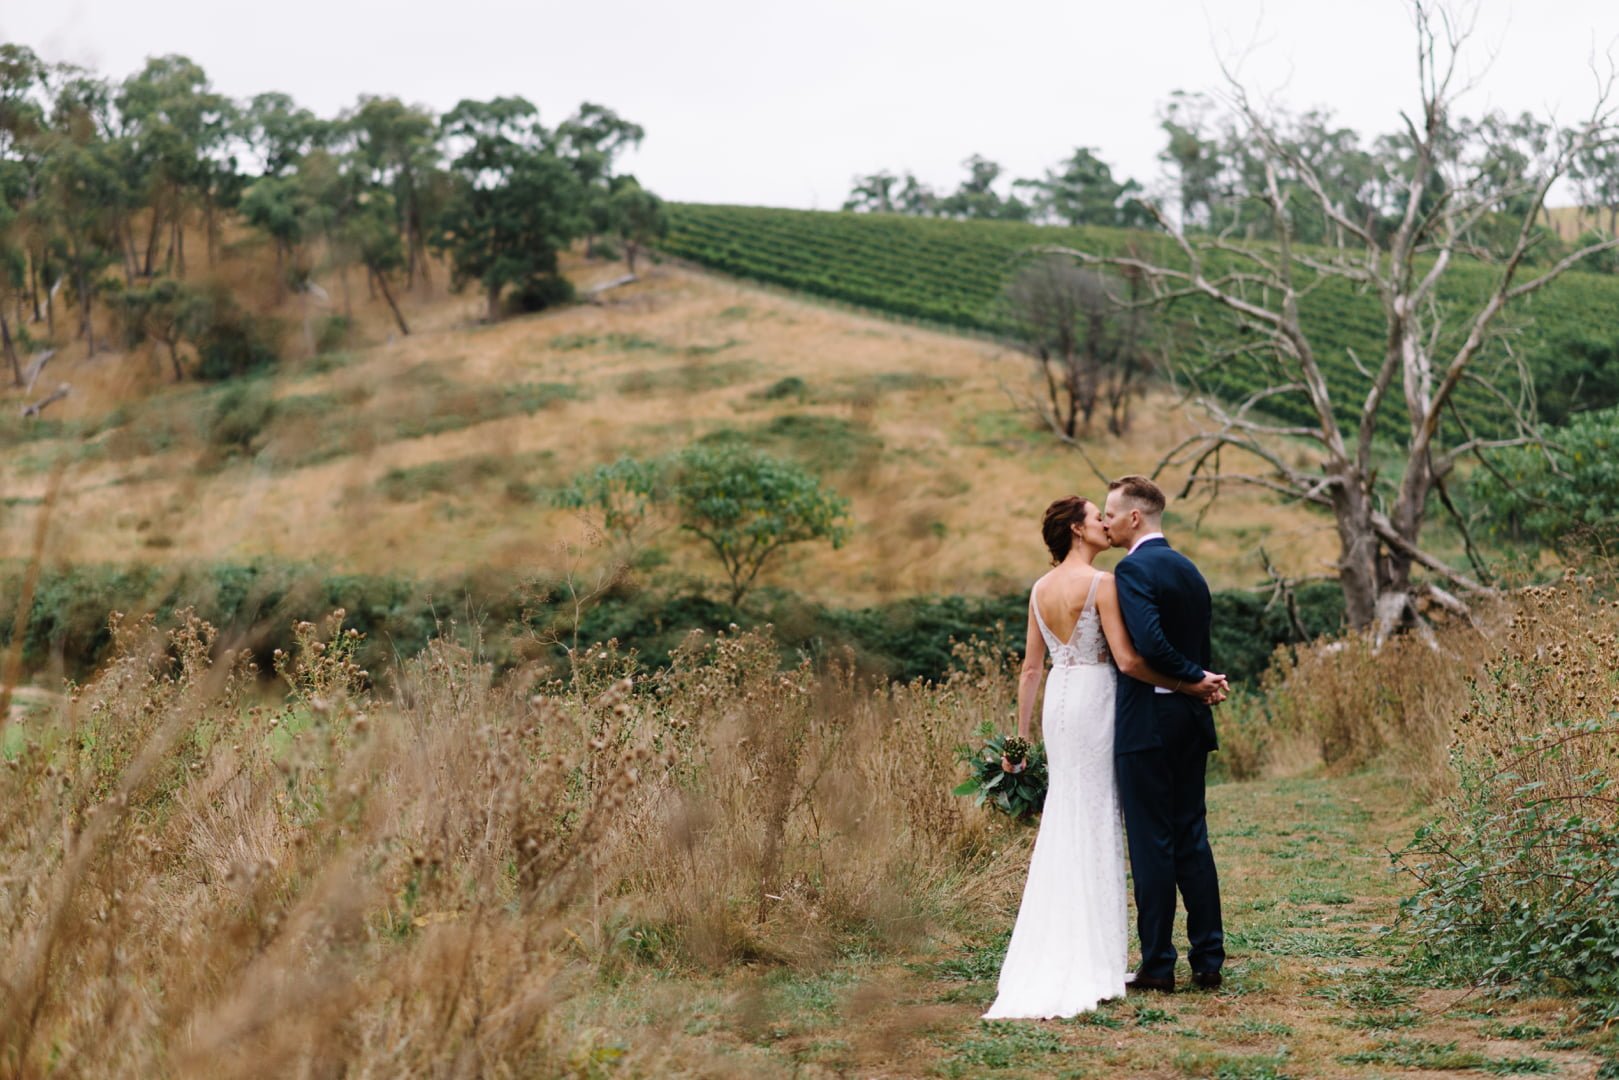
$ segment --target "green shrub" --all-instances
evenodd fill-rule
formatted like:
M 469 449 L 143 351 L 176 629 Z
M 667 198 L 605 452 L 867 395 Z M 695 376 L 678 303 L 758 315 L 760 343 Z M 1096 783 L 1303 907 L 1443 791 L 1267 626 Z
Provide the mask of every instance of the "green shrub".
M 273 366 L 278 360 L 279 325 L 273 320 L 255 315 L 242 307 L 224 287 L 218 286 L 201 293 L 190 313 L 191 336 L 198 351 L 197 378 L 205 380 L 218 380 L 250 374 Z
M 353 321 L 347 316 L 339 314 L 331 314 L 319 320 L 315 340 L 317 354 L 324 355 L 340 349 L 348 344 L 353 330 Z
M 797 376 L 787 376 L 752 395 L 758 399 L 773 401 L 791 398 L 802 401 L 809 395 L 809 388 L 805 380 Z
M 1269 667 L 1274 650 L 1280 645 L 1298 644 L 1340 631 L 1343 625 L 1344 602 L 1341 588 L 1333 582 L 1315 582 L 1298 587 L 1290 598 L 1245 590 L 1219 591 L 1212 595 L 1212 665 L 1238 682 L 1253 682 Z
M 269 384 L 261 380 L 250 380 L 229 386 L 217 398 L 207 422 L 206 440 L 210 446 L 227 454 L 251 454 L 255 441 L 275 416 L 276 406 Z
M 514 313 L 533 313 L 571 302 L 575 299 L 575 291 L 568 279 L 559 275 L 544 275 L 529 278 L 509 295 L 506 301 L 507 311 Z
M 1549 431 L 1550 448 L 1515 448 L 1493 455 L 1492 467 L 1475 471 L 1470 482 L 1469 496 L 1483 514 L 1489 530 L 1499 538 L 1552 548 L 1570 561 L 1593 550 L 1611 553 L 1619 546 L 1619 412 L 1618 408 L 1577 415 L 1567 426 Z

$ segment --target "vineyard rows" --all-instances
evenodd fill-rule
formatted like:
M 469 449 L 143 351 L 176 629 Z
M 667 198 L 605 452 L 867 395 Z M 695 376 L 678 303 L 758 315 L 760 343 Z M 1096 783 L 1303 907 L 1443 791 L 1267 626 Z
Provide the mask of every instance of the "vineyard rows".
M 1021 263 L 1043 247 L 1066 246 L 1101 254 L 1121 254 L 1130 244 L 1156 260 L 1176 258 L 1167 238 L 1128 230 L 1048 227 L 1008 222 L 984 222 L 698 204 L 671 205 L 671 231 L 663 247 L 671 254 L 725 273 L 946 327 L 1010 337 L 1015 327 L 1004 300 L 1006 286 Z M 1571 340 L 1619 340 L 1619 278 L 1588 274 L 1571 274 L 1511 309 L 1507 321 L 1513 332 L 1492 347 L 1479 373 L 1496 375 L 1501 391 L 1516 397 L 1515 359 L 1526 360 L 1539 388 L 1569 377 Z M 1336 278 L 1307 294 L 1300 304 L 1303 322 L 1345 420 L 1352 416 L 1368 385 L 1354 358 L 1373 366 L 1381 353 L 1385 325 L 1377 299 Z M 1181 300 L 1166 313 L 1174 363 L 1182 374 L 1197 371 L 1204 385 L 1232 398 L 1267 384 L 1264 361 L 1251 356 L 1210 360 L 1240 342 L 1240 332 L 1226 315 L 1205 300 Z M 1440 298 L 1456 324 L 1494 284 L 1491 268 L 1464 264 L 1450 271 Z M 1483 387 L 1465 386 L 1458 403 L 1486 432 L 1501 429 L 1508 411 Z M 1269 401 L 1271 415 L 1297 423 L 1313 420 L 1302 396 L 1292 396 Z M 1403 403 L 1387 402 L 1379 426 L 1390 434 L 1405 426 Z M 1465 326 L 1447 326 L 1447 338 L 1458 340 Z

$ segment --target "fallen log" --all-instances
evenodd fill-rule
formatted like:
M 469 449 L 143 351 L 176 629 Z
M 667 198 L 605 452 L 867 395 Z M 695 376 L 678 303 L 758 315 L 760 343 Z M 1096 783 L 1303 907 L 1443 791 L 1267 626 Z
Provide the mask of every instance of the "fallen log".
M 49 395 L 31 404 L 25 405 L 21 412 L 22 417 L 39 417 L 48 406 L 68 396 L 71 390 L 70 384 L 62 383 Z

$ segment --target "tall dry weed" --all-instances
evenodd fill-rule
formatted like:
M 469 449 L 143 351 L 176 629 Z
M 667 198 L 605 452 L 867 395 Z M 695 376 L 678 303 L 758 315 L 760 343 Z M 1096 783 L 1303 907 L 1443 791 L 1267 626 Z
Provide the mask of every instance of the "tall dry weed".
M 1011 704 L 1003 657 L 985 653 L 946 686 L 872 687 L 847 672 L 782 671 L 769 632 L 692 637 L 662 674 L 636 682 L 633 660 L 611 644 L 580 651 L 567 684 L 525 670 L 499 681 L 475 653 L 439 641 L 396 673 L 397 695 L 383 700 L 355 659 L 360 642 L 337 615 L 321 625 L 299 624 L 293 649 L 272 659 L 285 698 L 262 701 L 252 663 L 192 616 L 163 632 L 149 620 L 114 620 L 115 657 L 47 722 L 31 721 L 25 745 L 0 775 L 0 841 L 7 873 L 0 881 L 0 1071 L 7 1075 L 586 1075 L 599 1064 L 590 1031 L 569 1013 L 580 992 L 629 964 L 704 971 L 743 961 L 816 965 L 853 937 L 880 951 L 1002 900 L 1000 874 L 974 872 L 1002 829 L 946 794 L 956 778 L 950 749 L 986 718 L 1004 719 Z M 700 1067 L 649 1041 L 624 1057 L 638 1071 Z
M 1515 600 L 1498 647 L 1461 705 L 1449 758 L 1455 787 L 1436 807 L 1436 819 L 1422 828 L 1398 860 L 1417 886 L 1406 907 L 1428 963 L 1474 981 L 1523 983 L 1581 997 L 1593 1017 L 1609 1025 L 1619 1018 L 1619 803 L 1614 782 L 1619 773 L 1619 602 L 1603 595 L 1590 580 L 1571 575 L 1559 586 L 1527 589 Z
M 1608 700 L 1607 671 L 1619 670 L 1619 659 L 1606 643 L 1613 630 L 1613 608 L 1593 579 L 1571 574 L 1561 585 L 1518 590 L 1478 609 L 1470 621 L 1455 621 L 1430 636 L 1404 635 L 1380 644 L 1356 633 L 1333 640 L 1279 650 L 1256 695 L 1238 696 L 1222 717 L 1222 742 L 1228 770 L 1238 779 L 1285 767 L 1325 766 L 1331 772 L 1349 772 L 1376 762 L 1398 769 L 1425 797 L 1439 797 L 1454 789 L 1451 750 L 1463 743 L 1473 752 L 1500 755 L 1525 736 L 1540 731 L 1550 717 L 1568 717 Z

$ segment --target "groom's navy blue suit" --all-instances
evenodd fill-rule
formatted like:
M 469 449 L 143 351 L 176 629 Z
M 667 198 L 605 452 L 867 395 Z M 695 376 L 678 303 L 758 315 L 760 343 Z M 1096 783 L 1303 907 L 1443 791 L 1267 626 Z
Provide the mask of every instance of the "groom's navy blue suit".
M 1172 980 L 1177 956 L 1172 936 L 1177 886 L 1188 911 L 1189 960 L 1194 972 L 1218 972 L 1224 959 L 1218 879 L 1206 827 L 1205 768 L 1208 753 L 1218 748 L 1211 707 L 1185 695 L 1156 693 L 1153 686 L 1121 674 L 1117 691 L 1115 749 L 1121 806 L 1125 817 L 1142 952 L 1138 978 Z M 1160 537 L 1144 541 L 1115 568 L 1115 581 L 1123 618 L 1136 651 L 1156 672 L 1191 683 L 1201 681 L 1210 662 L 1211 601 L 1207 584 L 1195 566 Z

